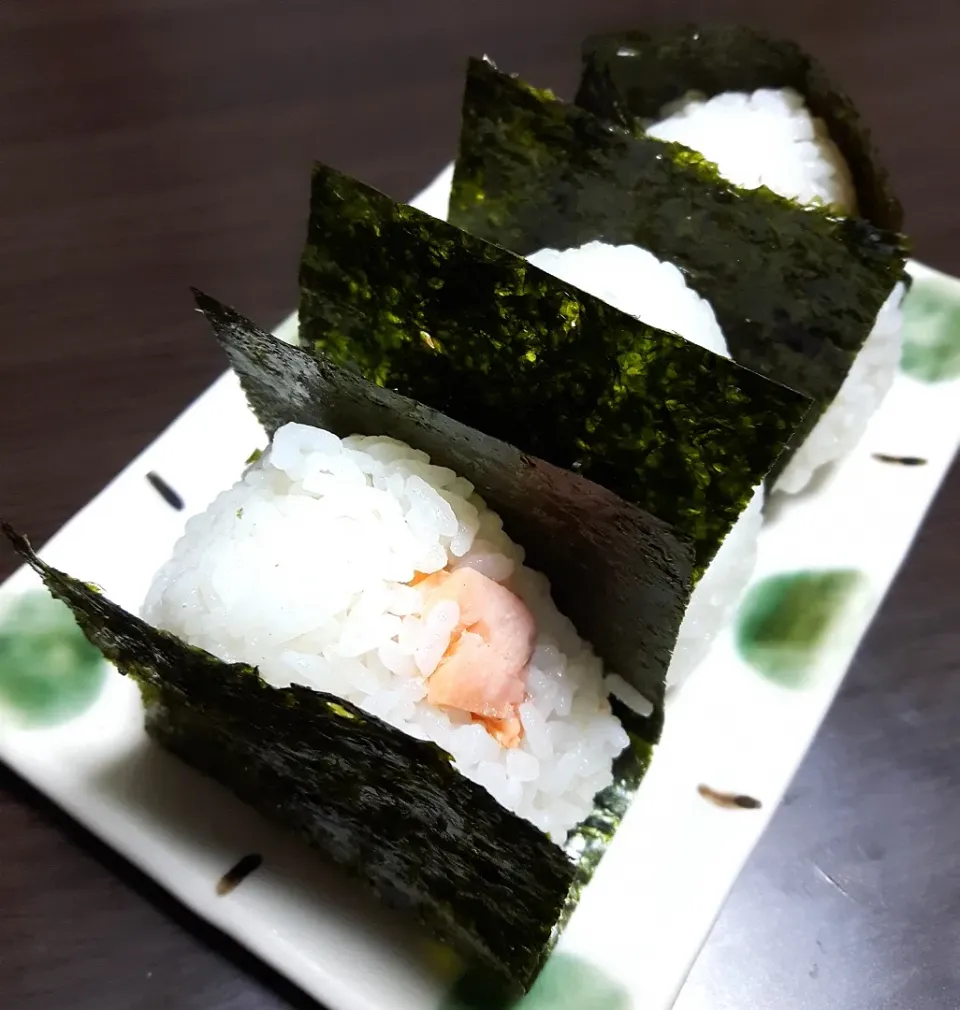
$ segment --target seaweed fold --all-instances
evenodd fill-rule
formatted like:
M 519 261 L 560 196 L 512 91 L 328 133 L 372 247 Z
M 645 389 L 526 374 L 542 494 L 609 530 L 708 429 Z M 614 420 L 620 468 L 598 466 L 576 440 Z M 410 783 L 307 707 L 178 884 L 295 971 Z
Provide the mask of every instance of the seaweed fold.
M 462 130 L 449 210 L 451 223 L 525 256 L 546 247 L 568 249 L 593 241 L 637 245 L 680 267 L 692 288 L 712 304 L 734 360 L 813 399 L 818 406 L 807 418 L 807 428 L 836 395 L 879 310 L 901 276 L 906 253 L 902 238 L 861 219 L 840 219 L 804 208 L 765 189 L 743 190 L 721 178 L 715 167 L 690 149 L 646 137 L 500 72 L 488 61 L 470 61 L 463 103 Z
M 403 204 L 324 165 L 314 168 L 307 240 L 301 263 L 300 344 L 304 347 L 532 455 L 596 482 L 665 522 L 694 543 L 699 574 L 803 420 L 811 404 L 805 397 L 680 338 L 656 329 L 539 270 L 511 252 Z M 471 73 L 549 108 L 566 108 L 526 92 L 482 63 Z M 499 103 L 507 132 L 512 128 L 512 105 Z M 497 220 L 491 202 L 484 202 L 485 221 Z M 574 115 L 599 123 L 576 109 Z
M 823 66 L 793 41 L 774 38 L 750 26 L 687 26 L 665 33 L 630 30 L 590 36 L 582 44 L 583 69 L 575 104 L 630 129 L 659 117 L 663 106 L 683 97 L 688 91 L 697 91 L 709 98 L 724 92 L 790 88 L 801 94 L 813 115 L 823 120 L 850 168 L 862 215 L 876 226 L 897 231 L 903 227 L 903 210 L 871 137 L 851 99 L 833 84 Z

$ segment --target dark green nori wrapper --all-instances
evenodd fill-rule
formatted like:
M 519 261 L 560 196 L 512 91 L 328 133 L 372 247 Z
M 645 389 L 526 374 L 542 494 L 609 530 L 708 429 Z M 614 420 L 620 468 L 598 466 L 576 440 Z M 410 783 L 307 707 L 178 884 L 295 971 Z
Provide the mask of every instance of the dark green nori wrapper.
M 21 556 L 39 573 L 50 591 L 70 607 L 86 635 L 121 672 L 136 679 L 144 697 L 147 731 L 169 750 L 224 785 L 270 819 L 295 830 L 311 844 L 364 881 L 385 904 L 414 914 L 433 932 L 465 956 L 525 990 L 540 966 L 577 871 L 570 859 L 537 828 L 503 809 L 486 790 L 456 772 L 448 755 L 434 745 L 414 739 L 340 698 L 297 686 L 277 690 L 262 681 L 253 667 L 223 662 L 140 620 L 77 580 L 42 563 L 24 539 L 4 524 L 3 530 Z
M 567 249 L 598 239 L 612 244 L 635 244 L 682 268 L 690 285 L 712 304 L 734 360 L 813 398 L 821 411 L 833 400 L 888 294 L 900 278 L 906 252 L 898 235 L 880 230 L 861 219 L 838 219 L 804 209 L 765 190 L 740 190 L 720 178 L 714 166 L 687 148 L 636 135 L 499 72 L 488 61 L 471 61 L 465 90 L 461 141 L 450 205 L 450 222 L 526 256 L 545 247 Z
M 794 42 L 773 38 L 753 28 L 742 26 L 701 27 L 690 25 L 664 34 L 633 30 L 587 37 L 582 46 L 583 74 L 575 103 L 592 112 L 632 129 L 636 120 L 647 121 L 658 119 L 663 106 L 694 89 L 710 97 L 729 91 L 752 91 L 763 88 L 792 88 L 803 96 L 812 114 L 823 120 L 851 170 L 862 216 L 878 227 L 897 231 L 903 227 L 903 208 L 894 193 L 888 173 L 880 163 L 872 138 L 850 98 L 834 86 L 821 64 L 806 53 Z
M 405 205 L 322 165 L 315 167 L 308 238 L 301 266 L 300 343 L 365 376 L 558 467 L 575 471 L 669 523 L 695 544 L 700 572 L 808 412 L 809 400 L 677 336 L 651 327 L 533 267 L 518 256 Z M 512 129 L 511 107 L 503 105 L 505 130 Z M 478 73 L 497 75 L 494 70 L 478 65 Z M 578 109 L 573 115 L 599 123 Z M 543 100 L 530 94 L 535 111 Z M 576 623 L 598 645 L 589 628 Z

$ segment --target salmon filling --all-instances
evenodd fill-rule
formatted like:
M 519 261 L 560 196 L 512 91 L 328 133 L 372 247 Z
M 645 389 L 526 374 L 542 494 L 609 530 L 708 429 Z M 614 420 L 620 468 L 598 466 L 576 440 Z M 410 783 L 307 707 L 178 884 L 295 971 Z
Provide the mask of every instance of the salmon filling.
M 429 704 L 465 711 L 504 747 L 516 748 L 524 736 L 518 709 L 526 697 L 526 674 L 536 639 L 536 625 L 530 610 L 520 598 L 497 582 L 469 567 L 450 572 L 445 570 L 417 578 L 412 582 L 423 593 L 425 617 L 441 604 L 455 604 L 457 617 L 446 650 L 427 682 Z

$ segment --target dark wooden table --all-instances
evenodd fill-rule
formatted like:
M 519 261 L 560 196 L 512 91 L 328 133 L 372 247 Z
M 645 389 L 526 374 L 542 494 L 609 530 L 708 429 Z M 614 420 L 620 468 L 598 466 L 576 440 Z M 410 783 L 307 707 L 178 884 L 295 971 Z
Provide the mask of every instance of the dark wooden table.
M 855 97 L 874 129 L 903 198 L 919 259 L 960 273 L 960 136 L 955 123 L 960 100 L 960 7 L 955 0 L 807 0 L 778 6 L 762 0 L 486 0 L 378 0 L 4 0 L 0 6 L 0 511 L 42 543 L 221 371 L 224 365 L 192 314 L 187 285 L 198 284 L 272 326 L 293 308 L 310 159 L 316 156 L 406 199 L 452 156 L 465 56 L 489 52 L 504 67 L 570 96 L 576 76 L 578 39 L 591 30 L 708 17 L 750 21 L 794 37 L 820 56 Z M 960 778 L 958 771 L 960 472 L 955 468 L 793 787 L 736 888 L 679 1001 L 681 1010 L 955 1010 L 960 1004 Z M 314 1004 L 190 915 L 10 774 L 0 770 L 0 1005 L 11 1010 L 306 1007 Z M 6 551 L 0 576 L 14 567 Z

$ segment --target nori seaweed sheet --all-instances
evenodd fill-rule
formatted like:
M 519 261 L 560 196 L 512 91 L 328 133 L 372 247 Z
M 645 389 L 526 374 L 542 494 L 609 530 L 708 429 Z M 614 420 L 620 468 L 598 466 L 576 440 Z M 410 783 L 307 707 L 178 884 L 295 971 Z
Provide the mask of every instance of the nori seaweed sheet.
M 665 674 L 691 589 L 694 554 L 691 542 L 669 524 L 576 473 L 559 468 L 388 389 L 369 383 L 356 370 L 340 367 L 321 354 L 310 355 L 278 340 L 214 299 L 196 292 L 198 303 L 213 328 L 243 386 L 251 406 L 269 434 L 285 423 L 296 422 L 325 428 L 343 437 L 352 434 L 388 434 L 428 454 L 434 463 L 448 467 L 471 481 L 489 506 L 500 515 L 510 536 L 524 547 L 527 565 L 548 576 L 558 608 L 569 618 L 610 669 L 616 670 L 655 705 L 655 713 L 643 732 L 651 742 L 658 739 Z
M 299 686 L 279 689 L 267 685 L 252 667 L 227 663 L 143 622 L 78 580 L 48 566 L 36 556 L 25 539 L 3 523 L 3 530 L 19 554 L 40 574 L 51 593 L 69 606 L 86 635 L 121 672 L 137 680 L 144 698 L 147 731 L 164 747 L 221 783 L 267 817 L 294 830 L 338 864 L 363 880 L 386 905 L 415 914 L 425 926 L 473 963 L 478 963 L 521 990 L 529 985 L 545 955 L 576 874 L 573 862 L 535 826 L 506 811 L 486 790 L 460 775 L 440 747 L 412 738 L 340 698 Z
M 802 396 L 674 335 L 657 330 L 562 282 L 503 249 L 400 203 L 323 165 L 314 169 L 308 238 L 301 265 L 300 344 L 478 430 L 560 467 L 579 473 L 668 522 L 695 542 L 698 575 L 799 426 L 811 404 Z M 578 109 L 574 116 L 600 123 Z M 508 117 L 514 107 L 501 103 Z
M 889 292 L 901 277 L 906 252 L 900 236 L 874 227 L 863 219 L 837 219 L 805 209 L 766 190 L 741 190 L 720 178 L 714 166 L 687 148 L 636 135 L 498 71 L 489 61 L 470 61 L 464 99 L 461 139 L 450 204 L 450 222 L 525 256 L 544 247 L 567 249 L 595 240 L 641 246 L 682 269 L 690 286 L 712 304 L 734 360 L 815 399 L 819 409 L 810 413 L 808 424 L 833 400 Z
M 802 95 L 813 115 L 821 118 L 851 169 L 861 215 L 878 227 L 898 231 L 903 228 L 903 210 L 871 137 L 851 99 L 833 84 L 822 65 L 790 40 L 775 39 L 750 26 L 685 26 L 668 34 L 633 30 L 590 36 L 582 44 L 583 72 L 575 103 L 590 111 L 632 129 L 636 120 L 647 121 L 659 118 L 661 108 L 693 89 L 709 97 L 728 91 L 752 91 L 763 88 L 792 88 Z

